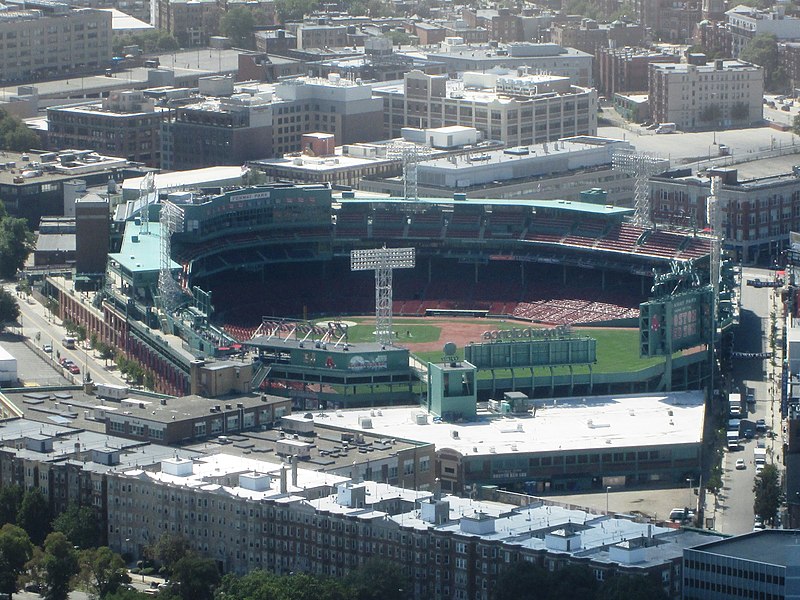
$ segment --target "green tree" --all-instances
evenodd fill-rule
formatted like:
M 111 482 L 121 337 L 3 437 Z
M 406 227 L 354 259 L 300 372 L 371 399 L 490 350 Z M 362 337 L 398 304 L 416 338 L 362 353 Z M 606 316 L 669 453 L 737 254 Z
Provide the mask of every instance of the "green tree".
M 99 526 L 100 521 L 92 508 L 87 506 L 82 506 L 72 503 L 59 515 L 53 521 L 53 530 L 63 533 L 72 543 L 80 549 L 96 548 L 101 542 L 102 533 Z
M 17 516 L 17 525 L 24 529 L 28 534 L 32 542 L 36 545 L 41 545 L 45 540 L 50 530 L 50 511 L 48 501 L 39 488 L 28 490 L 24 493 Z
M 352 598 L 359 600 L 401 600 L 409 596 L 411 588 L 410 582 L 397 563 L 375 558 L 366 561 L 362 566 L 350 573 L 345 582 L 351 590 Z
M 104 600 L 146 600 L 151 597 L 137 590 L 125 587 L 119 587 L 116 591 L 107 595 Z
M 4 206 L 0 202 L 0 277 L 10 279 L 15 277 L 18 270 L 22 268 L 33 247 L 34 238 L 25 220 L 8 216 Z
M 316 9 L 318 4 L 316 0 L 275 0 L 275 7 L 278 18 L 281 23 L 297 21 L 301 21 L 306 14 L 309 14 Z
M 18 590 L 18 580 L 27 563 L 32 558 L 33 546 L 26 532 L 17 526 L 6 523 L 0 530 L 0 592 L 11 595 Z
M 547 571 L 542 567 L 526 561 L 520 561 L 512 565 L 499 574 L 494 591 L 494 600 L 524 600 L 536 598 L 549 598 L 549 576 Z
M 709 104 L 701 110 L 699 114 L 699 118 L 702 122 L 711 123 L 715 123 L 720 119 L 721 115 L 721 110 L 718 104 Z
M 400 45 L 407 45 L 411 43 L 411 39 L 408 33 L 402 30 L 391 30 L 384 35 L 391 39 L 393 45 L 399 46 Z
M 783 499 L 783 495 L 781 489 L 780 476 L 777 466 L 773 464 L 767 464 L 760 473 L 755 476 L 753 491 L 754 493 L 754 513 L 766 524 L 773 524 L 779 508 Z
M 179 534 L 174 534 L 166 533 L 161 536 L 153 549 L 152 555 L 166 569 L 168 573 L 171 573 L 177 563 L 191 552 L 189 541 L 187 538 Z
M 597 595 L 597 600 L 668 600 L 669 596 L 665 591 L 659 577 L 651 575 L 643 576 L 615 575 L 605 579 L 601 585 Z
M 125 563 L 119 554 L 114 553 L 110 548 L 104 546 L 94 549 L 84 550 L 80 555 L 79 561 L 81 569 L 79 576 L 80 585 L 87 591 L 101 599 L 105 599 L 108 595 L 116 593 L 122 584 L 130 582 Z
M 44 566 L 44 553 L 41 547 L 37 546 L 33 546 L 33 551 L 30 559 L 26 564 L 24 568 L 24 572 L 20 577 L 20 583 L 26 585 L 29 583 L 37 585 L 40 589 L 44 589 L 46 584 Z
M 255 24 L 255 20 L 252 12 L 249 8 L 241 6 L 236 6 L 225 13 L 220 22 L 220 29 L 223 34 L 229 38 L 234 47 L 251 49 L 254 48 L 254 43 L 253 32 Z
M 747 104 L 743 102 L 737 102 L 732 106 L 731 111 L 731 118 L 736 121 L 749 120 L 749 108 Z
M 793 118 L 792 123 L 792 132 L 796 135 L 800 135 L 800 113 Z
M 220 575 L 215 562 L 211 559 L 189 552 L 174 564 L 172 571 L 172 578 L 178 585 L 178 592 L 182 600 L 213 600 L 214 588 L 220 583 Z
M 765 88 L 770 91 L 781 91 L 786 87 L 787 83 L 785 75 L 779 67 L 779 59 L 777 39 L 773 34 L 758 34 L 741 50 L 739 59 L 761 66 L 764 70 L 764 74 Z
M 120 55 L 124 47 L 136 45 L 145 53 L 153 53 L 159 51 L 172 51 L 180 48 L 178 41 L 171 35 L 167 32 L 162 30 L 150 30 L 145 32 L 125 35 L 118 38 L 115 35 L 115 41 L 113 45 L 113 50 L 115 54 Z
M 0 288 L 0 330 L 4 328 L 6 324 L 15 322 L 19 319 L 20 313 L 19 305 L 15 296 L 3 288 Z
M 229 574 L 224 577 L 221 584 L 217 589 L 216 598 L 220 600 L 233 598 L 238 599 L 335 600 L 351 600 L 358 598 L 342 579 L 319 577 L 303 573 L 299 573 L 289 576 L 280 576 L 260 570 L 254 570 L 241 577 Z
M 18 118 L 9 114 L 5 110 L 0 110 L 0 145 L 3 150 L 9 150 L 23 152 L 39 145 L 39 137 L 31 130 Z
M 71 543 L 62 532 L 53 532 L 45 539 L 42 563 L 45 576 L 45 592 L 43 596 L 45 600 L 67 600 L 71 587 L 71 580 L 79 571 L 78 555 Z
M 0 525 L 8 523 L 17 524 L 17 516 L 23 495 L 22 489 L 16 485 L 7 485 L 0 487 Z M 2 299 L 0 299 L 0 324 L 6 320 L 2 317 Z
M 550 573 L 550 597 L 559 600 L 588 600 L 596 597 L 599 587 L 599 583 L 591 568 L 582 564 L 572 564 L 566 566 L 554 573 Z
M 5 145 L 8 150 L 19 152 L 26 152 L 35 147 L 41 147 L 39 137 L 35 132 L 25 125 L 21 123 L 11 131 L 7 133 L 5 140 Z

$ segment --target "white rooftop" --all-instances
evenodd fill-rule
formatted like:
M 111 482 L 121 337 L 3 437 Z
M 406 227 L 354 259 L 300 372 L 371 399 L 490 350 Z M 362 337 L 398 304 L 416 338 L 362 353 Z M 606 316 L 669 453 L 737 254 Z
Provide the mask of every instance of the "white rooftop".
M 280 494 L 281 463 L 271 462 L 221 453 L 199 457 L 192 461 L 191 472 L 184 476 L 171 474 L 165 471 L 162 462 L 162 470 L 155 472 L 139 470 L 130 470 L 125 472 L 126 476 L 143 477 L 174 485 L 211 491 L 221 491 L 233 496 L 248 498 L 252 500 L 298 495 L 302 492 L 322 487 L 334 487 L 338 484 L 348 482 L 348 478 L 297 467 L 297 486 L 292 485 L 291 466 L 285 464 L 288 494 Z M 268 488 L 262 491 L 240 487 L 238 478 L 242 473 L 252 476 L 269 475 L 271 482 Z M 188 463 L 188 459 L 173 459 L 172 463 L 178 465 Z
M 503 416 L 480 411 L 476 421 L 455 423 L 435 422 L 430 414 L 425 424 L 418 424 L 417 415 L 426 412 L 420 408 L 385 408 L 378 410 L 340 410 L 329 421 L 331 425 L 381 436 L 433 443 L 437 449 L 451 448 L 465 455 L 527 453 L 576 450 L 658 446 L 669 444 L 696 444 L 702 441 L 704 414 L 704 399 L 702 391 L 644 395 L 596 396 L 539 400 L 539 406 L 534 417 L 532 413 L 512 416 Z M 369 416 L 372 429 L 363 429 L 359 423 L 359 417 Z
M 216 166 L 205 168 L 165 173 L 159 173 L 155 175 L 155 187 L 162 191 L 179 189 L 191 186 L 202 186 L 207 184 L 220 183 L 241 184 L 242 166 Z M 143 177 L 125 179 L 122 184 L 122 190 L 139 190 Z
M 470 167 L 480 167 L 486 165 L 525 161 L 544 161 L 554 158 L 561 160 L 566 157 L 581 162 L 580 153 L 600 154 L 604 155 L 613 150 L 631 148 L 631 144 L 623 140 L 590 136 L 579 136 L 571 138 L 565 138 L 555 142 L 500 149 L 476 149 L 473 153 L 442 157 L 428 160 L 420 164 L 419 169 L 423 171 L 434 168 L 460 171 Z M 580 162 L 576 164 L 559 163 L 561 170 L 586 167 L 586 163 Z
M 154 29 L 154 26 L 114 8 L 102 8 L 101 10 L 112 13 L 112 30 L 115 34 L 124 32 L 137 31 L 137 32 Z

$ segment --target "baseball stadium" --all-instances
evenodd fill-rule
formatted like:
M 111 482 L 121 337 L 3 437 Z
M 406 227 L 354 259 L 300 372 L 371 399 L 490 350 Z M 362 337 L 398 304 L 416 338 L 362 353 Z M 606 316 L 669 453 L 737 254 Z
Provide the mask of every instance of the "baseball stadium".
M 674 274 L 675 291 L 686 277 L 708 285 L 711 238 L 702 232 L 643 227 L 632 224 L 633 209 L 588 202 L 517 200 L 468 200 L 464 197 L 416 199 L 361 197 L 350 191 L 335 197 L 328 185 L 273 185 L 168 195 L 161 203 L 175 218 L 160 227 L 167 233 L 170 270 L 194 313 L 189 332 L 179 307 L 170 323 L 147 323 L 186 338 L 199 336 L 215 344 L 199 344 L 207 355 L 224 356 L 245 346 L 256 351 L 260 359 L 253 387 L 293 398 L 297 408 L 374 406 L 420 402 L 430 386 L 426 371 L 430 364 L 475 360 L 474 397 L 484 401 L 511 391 L 537 397 L 700 388 L 708 381 L 707 317 L 702 293 L 692 300 L 689 313 L 659 330 L 659 316 L 648 317 L 642 330 L 640 305 L 652 299 L 657 279 Z M 391 340 L 375 338 L 376 282 L 374 273 L 351 270 L 351 252 L 378 248 L 414 248 L 414 267 L 391 270 Z M 176 356 L 147 361 L 161 378 L 162 367 L 180 371 L 170 375 L 171 389 L 181 392 L 191 366 Z M 142 304 L 158 305 L 166 296 L 149 279 L 151 287 L 135 286 Z M 143 230 L 128 226 L 120 257 L 142 242 Z M 730 270 L 724 269 L 719 320 L 731 312 L 731 299 L 723 283 Z M 657 352 L 645 337 L 670 333 L 673 343 Z M 136 268 L 159 269 L 133 260 Z M 158 234 L 157 222 L 149 228 L 150 235 Z M 168 352 L 164 343 L 153 351 Z

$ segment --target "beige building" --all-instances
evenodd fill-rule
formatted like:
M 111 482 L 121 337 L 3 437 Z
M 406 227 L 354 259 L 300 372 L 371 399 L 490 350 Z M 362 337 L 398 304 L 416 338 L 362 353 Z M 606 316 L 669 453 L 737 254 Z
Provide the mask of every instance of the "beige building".
M 112 53 L 112 17 L 110 12 L 84 8 L 72 9 L 68 5 L 54 2 L 38 2 L 34 0 L 25 4 L 25 9 L 12 9 L 0 12 L 0 81 L 7 82 L 31 80 L 36 78 L 94 70 L 109 63 Z
M 167 31 L 176 38 L 182 47 L 207 45 L 210 36 L 217 33 L 221 10 L 216 0 L 153 0 L 151 5 L 152 23 L 156 28 Z
M 716 60 L 707 64 L 663 63 L 650 65 L 649 102 L 653 121 L 661 123 L 675 123 L 679 130 L 714 129 L 754 125 L 763 119 L 762 104 L 764 88 L 764 73 L 761 67 L 736 60 Z
M 597 130 L 597 97 L 596 90 L 570 85 L 569 78 L 549 75 L 463 73 L 460 79 L 449 79 L 447 75 L 428 75 L 417 70 L 406 73 L 403 86 L 393 85 L 375 89 L 375 94 L 384 99 L 384 132 L 387 137 L 399 137 L 402 127 L 434 128 L 458 125 L 477 129 L 485 140 L 499 140 L 510 146 L 547 142 L 577 135 L 595 135 Z

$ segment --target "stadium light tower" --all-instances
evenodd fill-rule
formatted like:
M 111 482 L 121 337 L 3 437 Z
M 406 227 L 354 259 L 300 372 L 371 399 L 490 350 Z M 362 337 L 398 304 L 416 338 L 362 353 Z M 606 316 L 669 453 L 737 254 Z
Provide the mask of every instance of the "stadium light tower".
M 413 268 L 415 264 L 415 248 L 384 248 L 357 250 L 351 250 L 351 271 L 358 271 L 371 270 L 375 271 L 376 325 L 375 333 L 377 342 L 385 345 L 392 343 L 393 336 L 392 323 L 392 273 L 395 268 Z
M 180 286 L 173 276 L 171 268 L 172 263 L 171 256 L 171 237 L 175 232 L 183 229 L 183 209 L 169 201 L 165 201 L 162 205 L 160 216 L 160 266 L 158 282 L 158 289 L 162 308 L 166 314 L 170 314 L 177 308 L 182 292 Z
M 631 175 L 634 179 L 634 203 L 635 211 L 633 220 L 634 224 L 643 227 L 651 227 L 651 207 L 648 181 L 651 176 L 668 168 L 669 162 L 664 159 L 642 153 L 624 150 L 619 150 L 612 153 L 612 169 Z
M 712 236 L 712 251 L 710 269 L 710 281 L 712 290 L 709 349 L 711 386 L 713 390 L 715 372 L 716 326 L 719 315 L 719 303 L 721 272 L 721 245 L 723 234 L 722 227 L 720 198 L 722 185 L 722 176 L 717 172 L 710 171 L 710 194 L 706 201 L 707 220 Z

